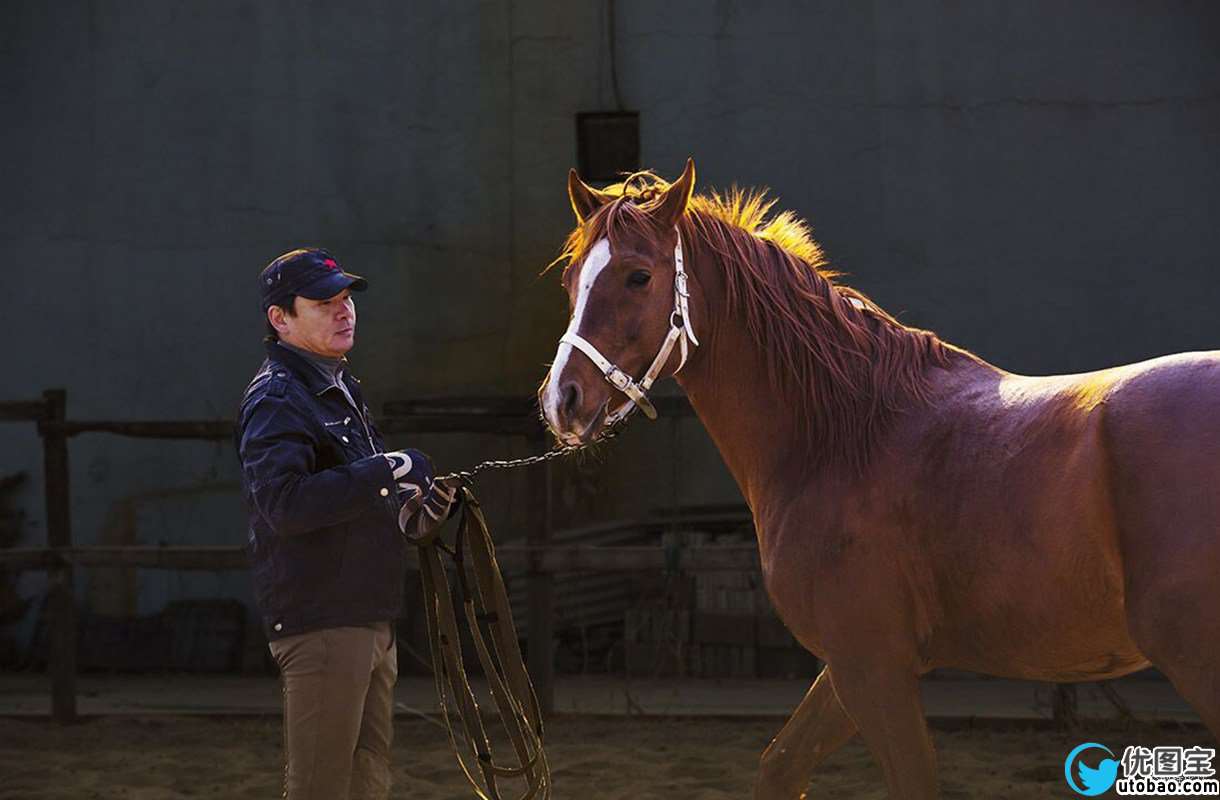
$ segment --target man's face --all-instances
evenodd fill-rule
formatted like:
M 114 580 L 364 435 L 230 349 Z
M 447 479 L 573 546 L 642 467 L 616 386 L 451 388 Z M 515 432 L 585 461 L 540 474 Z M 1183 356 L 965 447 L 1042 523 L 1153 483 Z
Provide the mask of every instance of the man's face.
M 295 315 L 289 317 L 280 307 L 272 306 L 268 311 L 268 318 L 279 334 L 280 340 L 297 347 L 330 358 L 337 358 L 346 354 L 354 345 L 354 336 L 356 321 L 355 305 L 349 289 L 345 289 L 327 300 L 314 300 L 298 296 L 294 298 Z

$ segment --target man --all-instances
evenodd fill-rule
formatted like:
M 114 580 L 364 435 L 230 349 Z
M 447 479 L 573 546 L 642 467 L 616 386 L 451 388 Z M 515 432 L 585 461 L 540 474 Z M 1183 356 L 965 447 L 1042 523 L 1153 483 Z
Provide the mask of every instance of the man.
M 272 653 L 283 677 L 286 762 L 285 795 L 291 800 L 387 798 L 397 656 L 393 623 L 401 611 L 405 544 L 402 528 L 417 534 L 445 519 L 456 496 L 451 487 L 433 484 L 432 466 L 426 455 L 414 450 L 387 452 L 344 356 L 355 343 L 356 311 L 352 293 L 367 289 L 367 280 L 344 271 L 333 256 L 321 249 L 299 249 L 276 258 L 259 274 L 262 308 L 268 325 L 267 358 L 249 385 L 238 413 L 237 444 L 249 517 L 248 545 L 259 607 Z

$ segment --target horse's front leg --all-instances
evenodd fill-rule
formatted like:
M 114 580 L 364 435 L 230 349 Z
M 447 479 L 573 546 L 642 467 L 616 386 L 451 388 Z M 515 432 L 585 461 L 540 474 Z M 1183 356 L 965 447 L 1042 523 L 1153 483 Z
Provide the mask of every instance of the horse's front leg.
M 754 793 L 755 800 L 790 800 L 804 796 L 803 791 L 816 767 L 827 757 L 849 740 L 856 733 L 856 726 L 846 714 L 835 693 L 829 667 L 822 670 L 793 714 L 763 753 Z
M 917 674 L 900 659 L 886 659 L 883 652 L 874 651 L 868 655 L 847 660 L 834 659 L 831 663 L 835 691 L 845 710 L 857 727 L 884 772 L 890 799 L 933 800 L 938 796 L 935 753 L 924 716 Z

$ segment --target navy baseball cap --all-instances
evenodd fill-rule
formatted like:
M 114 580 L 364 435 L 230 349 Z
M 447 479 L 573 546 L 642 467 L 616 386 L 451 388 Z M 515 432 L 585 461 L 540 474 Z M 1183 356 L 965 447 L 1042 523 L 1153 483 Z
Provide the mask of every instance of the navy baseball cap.
M 324 249 L 311 248 L 293 250 L 278 257 L 262 270 L 259 277 L 262 305 L 264 312 L 272 305 L 286 305 L 294 295 L 316 300 L 323 300 L 334 296 L 348 287 L 353 291 L 364 291 L 368 285 L 367 280 L 360 276 L 345 272 L 332 255 Z

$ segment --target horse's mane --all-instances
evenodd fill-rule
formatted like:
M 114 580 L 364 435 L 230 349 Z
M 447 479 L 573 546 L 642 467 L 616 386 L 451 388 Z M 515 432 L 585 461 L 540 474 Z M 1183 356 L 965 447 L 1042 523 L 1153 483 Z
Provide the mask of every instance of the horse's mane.
M 720 263 L 725 279 L 729 312 L 742 315 L 751 338 L 760 343 L 771 385 L 783 404 L 797 413 L 810 458 L 817 464 L 837 463 L 858 470 L 865 466 L 886 423 L 905 402 L 926 400 L 928 365 L 946 366 L 951 348 L 931 332 L 905 326 L 858 291 L 831 281 L 835 276 L 805 223 L 789 211 L 771 214 L 775 201 L 764 190 L 744 190 L 733 186 L 727 193 L 693 194 L 678 228 L 692 261 Z M 602 191 L 616 196 L 570 234 L 558 262 L 581 263 L 595 242 L 609 236 L 612 249 L 617 239 L 629 234 L 657 241 L 662 234 L 647 213 L 669 184 L 650 172 L 642 172 Z

